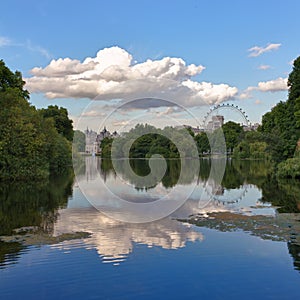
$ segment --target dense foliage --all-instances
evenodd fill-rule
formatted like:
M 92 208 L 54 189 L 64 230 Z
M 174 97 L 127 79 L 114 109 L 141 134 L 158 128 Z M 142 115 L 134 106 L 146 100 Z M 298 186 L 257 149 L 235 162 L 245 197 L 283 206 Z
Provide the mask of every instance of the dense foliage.
M 231 121 L 229 121 L 222 126 L 222 130 L 225 138 L 227 151 L 228 150 L 231 153 L 235 147 L 236 147 L 243 137 L 244 132 L 242 127 L 241 125 Z
M 288 100 L 285 102 L 280 102 L 269 112 L 264 115 L 262 121 L 261 131 L 269 140 L 268 146 L 272 153 L 272 158 L 278 162 L 293 157 L 297 143 L 300 137 L 300 64 L 300 57 L 294 61 L 293 71 L 290 74 L 288 79 L 289 93 Z
M 66 108 L 60 107 L 56 106 L 58 105 L 52 106 L 52 105 L 45 109 L 41 109 L 40 111 L 43 117 L 44 118 L 48 118 L 53 119 L 55 127 L 58 133 L 62 134 L 67 140 L 72 141 L 73 139 L 74 132 L 73 131 L 73 124 L 72 126 L 73 121 L 68 118 L 68 112 Z
M 109 138 L 108 137 L 104 138 L 101 142 L 101 147 L 102 151 L 101 153 L 102 157 L 109 158 L 111 157 L 111 150 L 112 142 L 113 142 L 112 138 Z
M 265 137 L 260 132 L 254 131 L 250 131 L 245 133 L 242 141 L 234 148 L 233 155 L 235 158 L 242 159 L 270 159 L 270 155 L 267 150 L 268 146 L 267 142 L 265 141 Z
M 181 153 L 185 157 L 193 157 L 210 154 L 214 153 L 221 154 L 225 151 L 230 154 L 233 153 L 233 157 L 240 159 L 270 160 L 278 164 L 278 176 L 296 178 L 300 177 L 300 159 L 294 156 L 297 143 L 300 138 L 300 57 L 294 61 L 293 70 L 288 78 L 289 94 L 287 101 L 281 101 L 269 112 L 264 115 L 262 119 L 262 124 L 258 131 L 249 131 L 245 132 L 241 126 L 234 122 L 230 121 L 224 124 L 221 128 L 209 133 L 203 132 L 195 135 L 190 128 L 179 130 L 171 127 L 167 127 L 161 130 L 149 125 L 138 125 L 128 133 L 116 140 L 112 148 L 112 140 L 104 140 L 102 144 L 102 157 L 111 157 L 111 150 L 114 150 L 114 157 L 148 158 L 155 154 L 159 154 L 167 158 L 179 158 L 178 144 L 183 151 Z M 192 138 L 192 142 L 186 139 L 186 133 Z M 130 146 L 129 155 L 125 153 L 128 146 Z M 196 145 L 196 151 L 192 150 L 192 144 Z M 226 146 L 223 144 L 225 139 Z
M 132 129 L 121 137 L 115 139 L 113 145 L 111 140 L 106 140 L 104 139 L 101 145 L 102 149 L 102 157 L 110 157 L 110 151 L 112 151 L 112 156 L 116 158 L 124 157 L 137 158 L 148 158 L 155 154 L 161 155 L 166 158 L 178 158 L 180 150 L 184 157 L 197 157 L 198 153 L 196 145 L 193 138 L 186 129 L 176 130 L 170 126 L 163 129 L 159 129 L 147 124 L 137 124 L 135 128 Z
M 244 138 L 234 150 L 234 156 L 238 158 L 250 158 L 259 159 L 266 158 L 278 163 L 277 170 L 277 175 L 280 177 L 285 177 L 300 178 L 300 158 L 294 157 L 297 144 L 300 138 L 300 56 L 294 62 L 293 69 L 288 78 L 289 95 L 287 101 L 281 101 L 269 112 L 264 115 L 262 119 L 262 124 L 259 129 L 259 132 L 252 132 L 246 133 Z
M 300 158 L 289 158 L 285 161 L 281 162 L 278 166 L 277 176 L 279 177 L 286 178 L 300 178 Z
M 25 82 L 22 78 L 22 74 L 18 71 L 14 72 L 16 73 L 11 72 L 11 70 L 5 66 L 4 60 L 0 60 L 0 93 L 13 89 L 22 97 L 28 100 L 29 98 L 29 92 L 23 88 L 25 84 Z
M 71 144 L 68 140 L 72 135 L 69 130 L 67 133 L 59 131 L 56 122 L 56 118 L 61 115 L 65 121 L 68 117 L 65 110 L 51 107 L 48 109 L 38 110 L 28 102 L 29 98 L 29 93 L 24 88 L 24 83 L 20 72 L 13 73 L 5 65 L 3 61 L 0 61 L 0 103 L 1 107 L 0 114 L 0 180 L 26 180 L 47 178 L 50 173 L 62 173 L 71 163 Z M 57 113 L 50 116 L 54 109 Z M 72 126 L 70 119 L 68 124 Z
M 84 152 L 85 150 L 85 135 L 82 131 L 78 130 L 75 130 L 74 133 L 73 141 L 73 145 L 74 149 L 73 150 L 77 152 Z

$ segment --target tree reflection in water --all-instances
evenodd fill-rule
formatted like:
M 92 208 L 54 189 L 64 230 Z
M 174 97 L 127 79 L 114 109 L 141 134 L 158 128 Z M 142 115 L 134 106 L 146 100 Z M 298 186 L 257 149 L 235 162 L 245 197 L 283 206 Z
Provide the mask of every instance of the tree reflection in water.
M 72 194 L 72 188 L 74 180 L 73 172 L 71 170 L 64 175 L 54 178 L 50 178 L 48 182 L 29 182 L 25 183 L 21 182 L 5 183 L 0 183 L 0 236 L 10 235 L 14 233 L 14 229 L 21 228 L 35 228 L 36 231 L 48 234 L 52 234 L 58 215 L 58 209 L 66 206 L 69 198 Z M 25 249 L 26 247 L 17 242 L 9 243 L 0 242 L 0 266 L 7 258 L 12 264 L 18 257 L 18 252 Z
M 202 240 L 202 234 L 175 220 L 165 219 L 147 226 L 143 225 L 122 225 L 101 215 L 96 211 L 89 211 L 99 223 L 94 223 L 84 216 L 84 211 L 65 209 L 72 192 L 74 177 L 72 172 L 63 176 L 51 179 L 47 182 L 41 183 L 36 182 L 23 184 L 22 183 L 0 184 L 0 235 L 12 235 L 14 229 L 22 227 L 35 226 L 39 232 L 44 232 L 50 235 L 64 228 L 68 231 L 80 230 L 81 222 L 91 222 L 84 227 L 89 227 L 92 234 L 92 239 L 84 239 L 87 245 L 94 245 L 99 254 L 110 257 L 126 255 L 132 251 L 132 242 L 143 243 L 150 246 L 154 245 L 172 249 L 185 246 L 186 241 Z M 256 186 L 261 192 L 261 203 L 270 204 L 277 207 L 277 212 L 283 217 L 282 226 L 290 227 L 289 236 L 285 230 L 282 239 L 286 241 L 296 269 L 300 270 L 299 257 L 300 252 L 299 231 L 299 223 L 300 201 L 299 197 L 300 191 L 299 181 L 291 180 L 277 180 L 273 175 L 273 167 L 271 163 L 262 161 L 244 161 L 228 160 L 226 166 L 224 177 L 220 185 L 215 187 L 221 194 L 230 191 L 241 189 L 247 185 Z M 174 159 L 167 161 L 167 170 L 162 180 L 155 183 L 151 189 L 159 185 L 167 189 L 171 189 L 177 185 L 188 185 L 195 182 L 200 186 L 209 181 L 211 165 L 211 159 L 201 159 L 200 164 L 200 173 L 197 172 L 192 159 L 183 161 Z M 135 187 L 135 178 L 126 173 L 122 160 L 118 161 L 115 170 L 111 160 L 85 157 L 77 167 L 77 180 L 92 180 L 99 175 L 104 181 L 111 180 L 117 180 L 118 176 Z M 26 247 L 19 243 L 8 243 L 0 242 L 0 265 L 4 266 L 8 263 L 15 263 L 22 251 L 26 251 Z M 141 176 L 147 175 L 150 171 L 147 160 L 132 160 L 130 164 L 134 172 Z M 229 227 L 222 227 L 226 232 L 240 229 L 249 231 L 249 226 L 254 226 L 254 222 L 247 221 L 247 226 L 232 222 Z M 220 230 L 220 224 L 225 224 L 223 220 L 208 223 L 204 218 L 201 224 L 193 223 L 199 226 L 210 227 Z M 194 214 L 198 210 L 189 201 L 181 209 Z M 122 232 L 127 232 L 127 238 L 122 245 L 118 229 Z M 91 169 L 91 159 L 95 159 L 96 169 Z M 180 170 L 189 170 L 180 179 Z M 269 235 L 280 235 L 280 229 L 276 232 L 268 232 Z M 271 221 L 262 218 L 261 222 L 266 224 Z M 261 234 L 261 238 L 267 238 L 267 235 Z M 186 164 L 186 168 L 181 168 L 182 163 Z M 73 218 L 79 222 L 71 222 Z M 73 224 L 78 224 L 75 229 Z M 115 253 L 109 252 L 115 249 Z M 68 241 L 63 244 L 72 243 Z

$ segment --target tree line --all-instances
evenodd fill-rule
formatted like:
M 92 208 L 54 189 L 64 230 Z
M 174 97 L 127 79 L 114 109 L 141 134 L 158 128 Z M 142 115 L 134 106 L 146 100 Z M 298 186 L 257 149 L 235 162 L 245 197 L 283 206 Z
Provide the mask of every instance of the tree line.
M 115 157 L 128 157 L 123 151 L 127 144 L 131 145 L 129 153 L 129 158 L 147 158 L 154 154 L 159 154 L 167 158 L 178 158 L 180 155 L 176 145 L 172 141 L 176 141 L 183 150 L 184 157 L 192 157 L 212 154 L 211 149 L 223 151 L 226 149 L 226 152 L 238 159 L 262 159 L 272 161 L 276 166 L 278 176 L 285 177 L 300 177 L 300 68 L 300 56 L 294 62 L 293 69 L 288 78 L 289 93 L 287 101 L 281 101 L 267 113 L 262 118 L 262 123 L 258 130 L 245 132 L 240 124 L 230 121 L 224 124 L 221 129 L 218 129 L 213 132 L 203 132 L 195 135 L 191 129 L 176 130 L 170 126 L 163 129 L 157 129 L 152 126 L 140 124 L 112 143 L 113 140 L 107 138 L 103 140 L 101 145 L 102 151 L 102 157 L 110 157 L 113 151 Z M 186 130 L 190 133 L 197 147 L 197 152 L 196 154 L 190 140 L 187 139 L 184 133 Z M 224 135 L 225 141 L 221 138 L 219 138 Z
M 56 106 L 52 106 L 42 109 L 36 109 L 29 101 L 29 93 L 24 87 L 25 83 L 20 72 L 12 72 L 1 59 L 0 62 L 0 103 L 1 107 L 0 114 L 0 181 L 7 180 L 39 180 L 48 178 L 50 174 L 55 174 L 63 172 L 72 165 L 71 145 L 73 138 L 73 128 L 72 121 L 68 116 L 68 111 L 64 108 Z
M 277 163 L 277 173 L 283 177 L 300 177 L 300 114 L 300 56 L 294 62 L 293 69 L 288 78 L 289 93 L 287 101 L 281 101 L 269 112 L 262 117 L 262 124 L 257 131 L 245 132 L 239 124 L 232 122 L 228 122 L 223 125 L 222 130 L 216 130 L 212 133 L 203 132 L 196 135 L 189 129 L 176 130 L 171 127 L 157 129 L 149 125 L 139 124 L 128 133 L 112 143 L 112 139 L 107 138 L 102 141 L 102 157 L 110 157 L 112 150 L 115 157 L 126 157 L 124 150 L 130 144 L 129 158 L 147 158 L 155 154 L 159 154 L 167 158 L 177 158 L 182 154 L 187 157 L 193 157 L 210 154 L 211 149 L 225 149 L 237 159 L 266 159 Z M 68 111 L 64 108 L 56 106 L 49 106 L 43 109 L 36 109 L 29 101 L 29 93 L 24 87 L 25 83 L 20 72 L 12 72 L 1 59 L 0 62 L 0 180 L 26 180 L 47 178 L 50 174 L 61 173 L 72 164 L 71 148 L 74 134 L 72 122 L 68 116 Z M 75 130 L 76 141 L 80 141 L 75 146 L 79 152 L 84 151 L 84 134 Z M 186 136 L 186 130 L 188 130 L 192 140 Z M 224 134 L 225 140 L 220 139 L 220 133 Z

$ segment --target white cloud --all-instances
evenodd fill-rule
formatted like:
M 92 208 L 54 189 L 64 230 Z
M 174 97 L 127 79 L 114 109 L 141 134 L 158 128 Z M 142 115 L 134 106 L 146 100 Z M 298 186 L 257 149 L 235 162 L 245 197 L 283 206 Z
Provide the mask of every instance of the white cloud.
M 217 103 L 217 104 L 227 100 L 231 99 L 237 94 L 238 90 L 236 87 L 230 87 L 229 85 L 225 84 L 221 84 L 215 85 L 211 83 L 207 82 L 201 82 L 201 83 L 193 81 L 189 79 L 187 80 L 182 82 L 182 85 L 188 87 L 193 93 L 193 94 L 190 99 L 190 106 L 193 106 L 193 103 L 195 103 L 197 98 L 200 98 L 205 99 L 206 104 L 213 104 Z
M 61 58 L 57 60 L 52 60 L 48 66 L 44 68 L 45 69 L 39 67 L 33 68 L 30 72 L 34 75 L 44 77 L 63 77 L 67 75 L 78 74 L 83 73 L 81 72 L 87 71 L 91 68 L 90 64 L 91 64 L 95 65 L 91 62 L 84 65 L 81 64 L 79 60 L 73 60 L 69 58 L 61 59 Z
M 87 111 L 81 114 L 81 117 L 103 117 L 107 115 L 106 113 L 96 110 L 89 110 L 91 111 Z
M 155 113 L 157 117 L 167 116 L 171 115 L 175 116 L 173 115 L 180 113 L 182 111 L 181 107 L 168 107 L 162 111 L 156 111 L 152 112 Z
M 127 126 L 131 124 L 131 121 L 129 120 L 124 120 L 122 121 L 116 121 L 112 122 L 113 126 L 119 126 L 117 127 L 121 126 L 124 127 L 122 126 Z
M 252 98 L 252 94 L 251 93 L 254 89 L 254 87 L 248 87 L 248 88 L 243 91 L 243 92 L 239 94 L 239 99 L 244 100 L 244 99 L 248 99 Z
M 5 37 L 1 37 L 0 35 L 0 47 L 2 47 L 10 45 L 11 43 L 10 39 L 9 39 Z
M 254 91 L 267 92 L 275 92 L 284 91 L 288 90 L 287 81 L 288 83 L 288 78 L 284 78 L 280 77 L 279 78 L 272 80 L 268 81 L 264 81 L 258 82 L 257 86 L 251 86 L 246 89 L 239 95 L 239 99 L 248 99 L 252 98 L 252 92 Z
M 248 52 L 250 52 L 249 57 L 256 57 L 262 55 L 264 53 L 269 52 L 275 50 L 276 50 L 282 45 L 280 44 L 275 44 L 270 43 L 264 47 L 255 46 L 249 49 L 248 48 Z
M 266 70 L 271 68 L 271 66 L 269 65 L 260 65 L 260 67 L 259 65 L 257 69 L 260 70 Z
M 288 89 L 287 83 L 288 79 L 286 78 L 279 77 L 279 78 L 272 80 L 258 83 L 257 90 L 264 92 L 273 92 L 289 90 Z
M 33 93 L 44 93 L 47 98 L 86 98 L 98 100 L 106 100 L 117 99 L 128 100 L 140 98 L 159 98 L 173 101 L 186 106 L 194 106 L 218 103 L 234 98 L 238 91 L 236 87 L 232 87 L 227 84 L 215 84 L 208 82 L 201 82 L 193 81 L 192 77 L 199 74 L 206 68 L 201 65 L 186 65 L 184 60 L 180 58 L 165 57 L 159 60 L 148 60 L 141 63 L 134 63 L 133 57 L 126 51 L 118 47 L 113 47 L 100 50 L 95 57 L 88 57 L 82 62 L 76 59 L 64 58 L 60 58 L 56 60 L 52 60 L 49 65 L 43 68 L 38 67 L 31 70 L 32 77 L 26 79 L 26 88 Z

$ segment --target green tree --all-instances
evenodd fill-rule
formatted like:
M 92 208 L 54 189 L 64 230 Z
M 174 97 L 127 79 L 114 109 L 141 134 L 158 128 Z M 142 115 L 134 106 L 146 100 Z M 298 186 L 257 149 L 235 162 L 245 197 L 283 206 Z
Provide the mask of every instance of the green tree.
M 294 62 L 293 66 L 293 70 L 290 74 L 288 79 L 289 93 L 289 100 L 293 102 L 294 102 L 295 107 L 294 112 L 295 115 L 297 128 L 300 128 L 300 57 L 298 57 Z
M 266 159 L 268 157 L 266 153 L 267 145 L 267 143 L 265 142 L 261 142 L 257 141 L 257 142 L 250 143 L 250 158 L 255 159 Z
M 194 137 L 195 135 L 195 134 L 191 127 L 186 127 L 186 129 L 191 136 Z
M 277 165 L 277 176 L 280 178 L 300 178 L 300 158 L 296 157 L 292 158 L 289 158 Z
M 59 107 L 56 105 L 52 105 L 48 106 L 48 108 L 39 110 L 44 118 L 51 118 L 54 120 L 54 124 L 58 132 L 58 133 L 62 134 L 65 138 L 72 142 L 73 138 L 73 124 L 72 126 L 73 121 L 69 119 L 67 109 L 63 108 L 64 107 Z
M 300 55 L 298 58 L 294 60 L 293 65 L 293 69 L 288 78 L 289 96 L 288 100 L 294 100 L 300 97 Z
M 28 102 L 29 95 L 27 91 L 23 89 L 24 83 L 20 72 L 12 73 L 1 60 L 0 67 L 0 103 L 1 107 L 0 114 L 0 180 L 31 180 L 44 179 L 48 177 L 50 173 L 57 172 L 61 172 L 67 167 L 71 165 L 71 159 L 70 142 L 58 132 L 52 118 L 44 118 L 42 114 L 33 106 Z
M 235 158 L 242 159 L 250 158 L 250 146 L 248 142 L 244 140 L 243 140 L 234 148 L 233 155 Z
M 199 154 L 201 154 L 208 153 L 210 150 L 210 146 L 208 138 L 206 133 L 202 132 L 198 134 L 194 138 L 197 145 Z
M 236 147 L 241 140 L 243 135 L 243 130 L 242 126 L 237 123 L 230 121 L 229 121 L 222 126 L 222 128 L 224 135 L 226 143 L 226 147 L 228 151 L 232 152 L 234 148 L 235 147 Z
M 19 92 L 14 89 L 10 89 L 0 93 L 0 104 L 2 108 L 0 111 L 0 179 L 18 178 L 19 179 L 32 179 L 49 176 L 49 164 L 47 160 L 46 147 L 46 137 L 43 129 L 43 120 L 36 111 L 34 107 L 31 107 L 27 101 L 23 98 Z
M 300 128 L 300 97 L 298 97 L 295 101 L 295 115 L 297 128 Z
M 285 102 L 280 102 L 269 112 L 264 115 L 262 121 L 261 131 L 266 137 L 266 141 L 269 140 L 268 145 L 268 151 L 271 147 L 272 156 L 275 161 L 281 161 L 292 157 L 295 151 L 296 145 L 300 137 L 300 56 L 294 62 L 293 69 L 288 78 L 288 83 L 289 91 L 288 100 Z M 269 141 L 275 141 L 278 146 L 274 147 Z
M 78 152 L 84 152 L 85 150 L 85 135 L 82 131 L 78 130 L 76 130 L 74 131 L 73 144 L 74 150 Z
M 104 138 L 101 142 L 101 146 L 100 144 L 101 150 L 101 156 L 104 158 L 111 158 L 111 150 L 113 139 L 111 138 L 105 137 L 107 138 Z
M 14 74 L 8 67 L 7 68 L 3 60 L 0 60 L 0 93 L 7 91 L 11 89 L 15 89 L 19 95 L 28 100 L 29 98 L 29 93 L 28 91 L 24 89 L 25 81 L 23 81 L 21 72 L 17 71 L 16 70 Z

